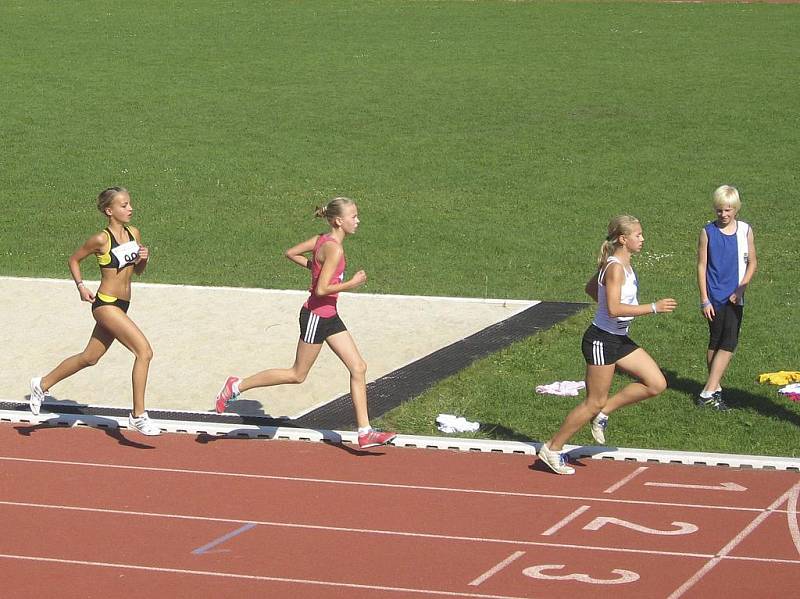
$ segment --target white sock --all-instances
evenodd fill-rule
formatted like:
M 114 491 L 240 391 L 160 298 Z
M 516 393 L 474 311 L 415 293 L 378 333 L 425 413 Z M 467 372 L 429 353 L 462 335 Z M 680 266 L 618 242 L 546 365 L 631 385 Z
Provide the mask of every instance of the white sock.
M 700 394 L 700 398 L 701 397 L 705 399 L 711 398 L 713 396 L 713 392 L 703 390 Z
M 368 425 L 367 427 L 359 427 L 358 430 L 358 434 L 364 434 L 370 432 L 372 429 L 372 427 Z
M 240 381 L 241 383 L 241 379 L 238 379 L 231 385 L 234 396 L 238 396 L 240 394 L 239 385 Z
M 602 411 L 597 414 L 596 419 L 601 420 L 608 419 L 608 415 L 607 415 Z

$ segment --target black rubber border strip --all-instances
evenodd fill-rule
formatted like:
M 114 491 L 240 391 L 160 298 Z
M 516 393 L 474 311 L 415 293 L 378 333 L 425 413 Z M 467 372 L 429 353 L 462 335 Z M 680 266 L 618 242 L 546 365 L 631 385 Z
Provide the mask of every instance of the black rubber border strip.
M 423 393 L 437 382 L 458 372 L 477 360 L 483 358 L 516 342 L 549 328 L 586 307 L 586 303 L 541 302 L 519 313 L 452 344 L 423 357 L 378 379 L 367 385 L 370 416 L 374 418 Z M 331 430 L 352 430 L 356 427 L 350 394 L 346 394 L 292 421 L 303 428 L 319 428 Z
M 588 304 L 560 302 L 541 302 L 483 330 L 423 357 L 380 378 L 367 385 L 370 415 L 375 418 L 424 392 L 439 381 L 460 371 L 474 362 L 525 338 L 547 329 L 564 319 L 582 310 Z M 195 422 L 211 422 L 223 424 L 302 428 L 328 430 L 352 430 L 356 427 L 350 394 L 345 394 L 296 419 L 241 415 L 233 413 L 218 414 L 155 410 L 148 410 L 149 415 L 154 419 Z M 56 415 L 60 414 L 127 417 L 129 410 L 124 408 L 96 407 L 56 401 L 43 405 L 43 413 Z M 0 409 L 18 411 L 30 409 L 28 403 L 0 401 Z

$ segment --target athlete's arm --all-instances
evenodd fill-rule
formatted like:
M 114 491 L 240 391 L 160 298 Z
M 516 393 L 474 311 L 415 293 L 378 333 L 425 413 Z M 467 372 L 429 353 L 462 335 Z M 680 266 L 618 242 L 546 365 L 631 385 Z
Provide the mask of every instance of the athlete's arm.
M 750 227 L 747 234 L 748 252 L 746 269 L 741 282 L 730 299 L 735 303 L 739 303 L 744 291 L 752 278 L 757 268 L 757 260 L 752 227 Z
M 68 260 L 68 265 L 73 279 L 78 289 L 81 300 L 89 302 L 94 301 L 94 294 L 83 284 L 80 266 L 80 262 L 90 255 L 102 253 L 107 243 L 110 243 L 107 236 L 101 232 L 91 237 L 80 247 L 72 254 Z
M 136 241 L 139 245 L 139 255 L 134 264 L 133 270 L 137 275 L 141 275 L 146 268 L 149 257 L 149 249 L 141 244 L 141 238 L 139 230 L 135 227 L 131 226 L 130 229 Z
M 708 237 L 705 229 L 702 229 L 699 237 L 697 255 L 697 279 L 700 295 L 701 309 L 706 319 L 711 320 L 714 316 L 715 311 L 708 297 L 707 280 L 707 263 Z
M 350 290 L 358 287 L 364 284 L 367 278 L 363 270 L 359 271 L 350 279 L 341 283 L 332 283 L 330 282 L 334 275 L 337 266 L 343 254 L 343 250 L 340 244 L 333 242 L 327 242 L 323 244 L 318 252 L 318 258 L 322 263 L 322 269 L 314 293 L 318 296 L 323 296 Z
M 655 313 L 672 312 L 677 304 L 673 298 L 666 298 L 658 300 L 652 304 L 638 305 L 630 305 L 621 303 L 621 292 L 625 277 L 623 265 L 612 261 L 605 270 L 604 281 L 606 288 L 606 296 L 609 315 L 613 317 L 629 317 L 641 316 L 653 313 L 653 308 L 655 304 Z
M 284 256 L 301 267 L 311 269 L 313 259 L 303 255 L 312 252 L 319 236 L 315 236 L 290 248 L 284 252 Z
M 599 269 L 587 282 L 585 286 L 585 291 L 596 303 L 598 300 L 598 283 Z

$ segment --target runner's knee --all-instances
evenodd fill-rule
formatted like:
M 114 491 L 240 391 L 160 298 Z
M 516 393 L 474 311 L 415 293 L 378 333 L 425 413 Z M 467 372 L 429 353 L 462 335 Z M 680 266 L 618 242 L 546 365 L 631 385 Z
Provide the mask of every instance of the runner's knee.
M 300 371 L 296 369 L 291 369 L 289 372 L 289 376 L 286 384 L 300 384 L 304 382 L 307 377 L 308 371 Z
M 358 378 L 365 378 L 366 374 L 367 366 L 366 362 L 363 359 L 355 361 L 353 364 L 351 364 L 349 369 L 352 376 Z
M 588 396 L 584 402 L 588 409 L 594 414 L 600 412 L 605 406 L 608 400 L 608 395 L 598 397 L 594 397 Z
M 81 368 L 90 367 L 96 365 L 102 355 L 91 353 L 82 353 L 79 357 Z
M 154 354 L 152 349 L 149 343 L 143 347 L 135 351 L 136 359 L 150 362 L 153 358 Z
M 643 381 L 647 389 L 650 396 L 658 395 L 665 391 L 667 387 L 667 383 L 665 377 L 660 372 L 657 376 L 652 377 L 646 381 Z

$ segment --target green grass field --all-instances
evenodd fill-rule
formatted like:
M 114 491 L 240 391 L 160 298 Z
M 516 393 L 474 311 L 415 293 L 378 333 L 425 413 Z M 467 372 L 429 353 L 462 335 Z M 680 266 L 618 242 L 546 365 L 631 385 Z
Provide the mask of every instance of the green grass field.
M 304 288 L 307 276 L 280 257 L 283 249 L 321 229 L 311 218 L 313 206 L 338 193 L 357 198 L 364 226 L 348 246 L 349 264 L 369 272 L 369 292 L 580 301 L 608 220 L 616 213 L 631 212 L 643 220 L 647 246 L 636 262 L 642 302 L 671 295 L 681 303 L 677 313 L 638 320 L 632 334 L 666 370 L 672 387 L 660 397 L 614 415 L 608 441 L 619 445 L 800 456 L 800 407 L 755 381 L 759 372 L 800 368 L 795 336 L 800 330 L 796 294 L 798 247 L 792 238 L 800 151 L 800 44 L 800 7 L 795 5 L 465 1 L 339 0 L 255 2 L 227 0 L 56 3 L 32 0 L 0 6 L 0 275 L 67 277 L 66 257 L 104 221 L 94 207 L 94 195 L 106 185 L 121 184 L 132 190 L 136 221 L 154 255 L 144 280 L 169 283 Z M 433 433 L 436 413 L 452 411 L 487 424 L 481 435 L 546 440 L 575 401 L 533 394 L 535 384 L 583 377 L 580 336 L 591 315 L 589 311 L 472 366 L 384 418 L 382 424 L 410 433 Z M 699 313 L 694 271 L 696 235 L 712 214 L 708 194 L 721 182 L 739 186 L 744 204 L 740 217 L 754 225 L 760 270 L 751 286 L 740 348 L 724 382 L 736 411 L 721 415 L 693 409 L 692 396 L 703 383 L 706 329 Z M 590 442 L 587 430 L 573 442 Z

